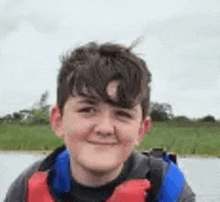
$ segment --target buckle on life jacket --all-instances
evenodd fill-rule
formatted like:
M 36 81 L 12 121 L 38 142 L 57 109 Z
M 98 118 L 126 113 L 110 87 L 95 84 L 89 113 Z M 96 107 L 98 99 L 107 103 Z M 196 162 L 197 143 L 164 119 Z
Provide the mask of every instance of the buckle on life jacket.
M 165 160 L 166 162 L 170 162 L 170 161 L 176 164 L 177 164 L 177 156 L 174 152 L 170 152 L 168 153 L 166 148 L 153 148 L 149 150 L 147 150 L 141 153 L 146 154 L 152 156 L 156 158 L 160 158 Z

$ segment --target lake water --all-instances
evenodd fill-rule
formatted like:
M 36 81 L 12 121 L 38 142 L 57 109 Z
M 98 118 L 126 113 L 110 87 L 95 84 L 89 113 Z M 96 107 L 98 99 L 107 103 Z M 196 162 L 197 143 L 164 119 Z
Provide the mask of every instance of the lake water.
M 194 157 L 180 158 L 179 156 L 178 161 L 179 166 L 181 167 L 187 178 L 188 183 L 192 188 L 196 195 L 197 202 L 220 202 L 220 159 L 216 158 L 202 158 Z M 39 153 L 11 152 L 0 152 L 0 202 L 2 202 L 7 190 L 11 183 L 18 175 L 21 172 L 27 167 L 35 161 L 44 157 L 45 156 Z

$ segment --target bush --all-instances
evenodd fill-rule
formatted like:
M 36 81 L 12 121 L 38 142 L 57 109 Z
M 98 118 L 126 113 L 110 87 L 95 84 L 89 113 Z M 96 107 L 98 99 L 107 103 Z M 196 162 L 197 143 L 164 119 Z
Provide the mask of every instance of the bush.
M 179 123 L 189 123 L 192 121 L 190 119 L 185 116 L 176 116 L 178 117 L 174 117 L 172 120 Z
M 33 112 L 33 116 L 31 121 L 30 122 L 34 124 L 49 124 L 49 121 L 48 116 L 47 116 L 43 113 L 44 112 L 40 110 L 36 110 Z
M 214 116 L 208 115 L 204 117 L 201 119 L 201 122 L 212 122 L 213 123 L 217 121 L 215 119 Z
M 168 115 L 166 112 L 161 112 L 154 110 L 150 113 L 150 116 L 153 122 L 154 121 L 168 121 L 169 120 Z

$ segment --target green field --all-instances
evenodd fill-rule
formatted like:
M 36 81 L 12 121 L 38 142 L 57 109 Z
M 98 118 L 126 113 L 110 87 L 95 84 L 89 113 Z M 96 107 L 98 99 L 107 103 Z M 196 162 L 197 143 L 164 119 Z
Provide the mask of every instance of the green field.
M 50 125 L 30 125 L 10 124 L 0 124 L 0 150 L 37 150 L 41 151 L 50 150 L 55 148 L 59 145 L 63 144 L 63 142 L 59 139 L 57 137 L 50 129 Z
M 140 150 L 145 150 L 151 148 L 161 148 L 159 147 L 167 148 L 171 152 L 175 152 L 180 155 L 202 155 L 215 156 L 220 157 L 220 123 L 211 124 L 213 123 L 203 124 L 199 123 L 191 124 L 185 124 L 169 123 L 155 123 L 153 129 L 148 133 L 146 137 L 137 149 Z M 28 150 L 43 151 L 47 150 L 51 150 L 64 143 L 60 140 L 59 140 L 54 133 L 50 131 L 50 125 L 32 125 L 6 124 L 0 124 L 0 150 Z
M 213 123 L 205 124 L 188 124 L 184 125 L 172 124 L 166 124 L 160 123 L 162 124 L 155 124 L 155 127 L 148 133 L 146 137 L 140 145 L 138 149 L 142 150 L 152 148 L 159 148 L 157 147 L 167 148 L 168 151 L 176 153 L 180 155 L 202 155 L 215 156 L 220 157 L 220 124 L 211 124 Z

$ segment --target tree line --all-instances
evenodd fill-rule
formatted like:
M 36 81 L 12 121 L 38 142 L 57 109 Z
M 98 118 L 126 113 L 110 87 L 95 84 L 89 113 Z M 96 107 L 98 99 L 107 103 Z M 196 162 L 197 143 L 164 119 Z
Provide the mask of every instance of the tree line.
M 172 106 L 169 104 L 165 103 L 151 102 L 150 111 L 150 116 L 153 121 L 161 121 L 159 122 L 166 121 L 173 121 L 181 123 L 188 123 L 197 121 L 198 122 L 210 122 L 212 123 L 217 122 L 217 121 L 214 116 L 211 115 L 207 115 L 201 118 L 199 118 L 195 120 L 193 120 L 185 116 L 174 116 L 172 110 Z
M 0 117 L 0 123 L 13 123 L 15 122 L 33 124 L 49 124 L 49 114 L 51 105 L 47 103 L 49 95 L 49 91 L 45 91 L 41 96 L 38 102 L 35 103 L 31 108 L 32 109 L 25 109 L 21 110 L 18 112 L 14 112 L 13 114 L 9 114 L 3 117 Z M 161 122 L 166 122 L 170 121 L 180 123 L 201 122 L 206 122 L 213 123 L 217 122 L 217 121 L 214 116 L 210 115 L 205 116 L 201 118 L 195 120 L 191 120 L 191 119 L 185 116 L 174 116 L 173 113 L 171 104 L 165 103 L 151 102 L 150 105 L 150 110 L 149 114 L 152 120 L 152 121 Z
M 49 124 L 49 115 L 51 104 L 50 106 L 47 102 L 49 96 L 49 92 L 47 91 L 45 91 L 41 96 L 39 101 L 35 103 L 34 104 L 31 108 L 32 109 L 25 109 L 21 110 L 18 112 L 14 112 L 13 114 L 9 114 L 5 116 L 0 118 L 0 122 L 7 123 L 12 123 L 19 122 L 17 123 L 38 124 Z

